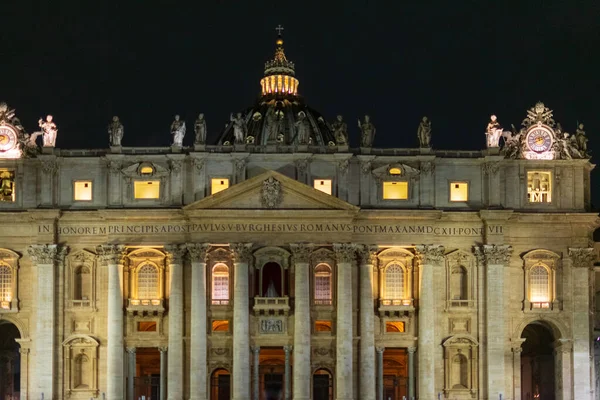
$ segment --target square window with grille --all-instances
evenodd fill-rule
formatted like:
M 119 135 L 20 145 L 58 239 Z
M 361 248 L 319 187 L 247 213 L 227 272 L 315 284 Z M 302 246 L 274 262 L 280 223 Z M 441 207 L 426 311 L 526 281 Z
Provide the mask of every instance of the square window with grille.
M 331 269 L 328 265 L 324 264 L 320 264 L 315 268 L 314 277 L 314 300 L 315 304 L 320 305 L 328 305 L 332 304 L 332 273 Z
M 6 265 L 0 265 L 0 308 L 6 309 L 10 309 L 10 304 L 12 300 L 12 271 L 10 267 Z
M 137 273 L 138 293 L 138 299 L 143 300 L 150 300 L 159 298 L 158 292 L 159 284 L 159 277 L 158 270 L 155 266 L 148 264 L 141 266 Z
M 529 203 L 550 203 L 552 200 L 552 179 L 551 172 L 547 171 L 527 171 L 527 198 Z
M 218 264 L 213 267 L 212 276 L 212 305 L 227 305 L 229 302 L 229 268 L 224 264 Z

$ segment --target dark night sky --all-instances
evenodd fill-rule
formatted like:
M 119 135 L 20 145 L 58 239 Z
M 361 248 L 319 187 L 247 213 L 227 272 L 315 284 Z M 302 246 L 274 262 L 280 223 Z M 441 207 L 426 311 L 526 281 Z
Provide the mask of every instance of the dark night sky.
M 339 113 L 349 122 L 351 144 L 357 145 L 356 117 L 369 113 L 378 129 L 374 145 L 389 147 L 416 147 L 416 129 L 421 116 L 428 115 L 433 122 L 433 147 L 438 148 L 479 149 L 485 147 L 484 129 L 492 112 L 504 126 L 519 125 L 529 108 L 540 99 L 554 111 L 555 118 L 568 132 L 574 132 L 577 120 L 584 122 L 593 154 L 600 154 L 600 102 L 596 99 L 600 86 L 600 6 L 593 1 L 523 1 L 510 8 L 505 2 L 473 1 L 417 2 L 366 1 L 274 2 L 193 1 L 192 6 L 178 2 L 122 1 L 117 5 L 107 1 L 34 2 L 22 0 L 3 3 L 0 36 L 0 98 L 13 107 L 29 132 L 37 128 L 37 118 L 52 112 L 59 128 L 57 147 L 70 148 L 107 147 L 106 127 L 112 115 L 119 115 L 125 126 L 124 146 L 170 145 L 168 128 L 176 112 L 186 119 L 189 129 L 199 111 L 206 114 L 210 139 L 215 139 L 231 112 L 250 107 L 259 92 L 264 62 L 273 56 L 276 25 L 283 24 L 286 55 L 295 62 L 300 92 L 311 106 L 331 120 Z M 191 144 L 193 135 L 189 132 L 184 143 Z

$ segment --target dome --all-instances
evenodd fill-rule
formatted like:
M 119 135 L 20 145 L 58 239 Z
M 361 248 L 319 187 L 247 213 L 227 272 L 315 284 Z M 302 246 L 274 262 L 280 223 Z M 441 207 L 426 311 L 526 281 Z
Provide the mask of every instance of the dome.
M 288 60 L 285 55 L 282 38 L 280 34 L 276 41 L 276 48 L 274 58 L 265 63 L 264 76 L 260 81 L 262 92 L 255 105 L 240 113 L 232 114 L 229 122 L 219 137 L 218 145 L 248 144 L 261 145 L 301 145 L 333 147 L 337 145 L 333 130 L 320 113 L 309 107 L 298 93 L 299 80 L 295 78 L 295 68 L 294 63 Z M 236 129 L 238 138 L 236 142 Z

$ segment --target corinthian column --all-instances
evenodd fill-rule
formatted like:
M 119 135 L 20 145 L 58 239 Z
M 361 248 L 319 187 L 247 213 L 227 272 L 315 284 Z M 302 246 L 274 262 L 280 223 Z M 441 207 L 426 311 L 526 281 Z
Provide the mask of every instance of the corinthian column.
M 311 356 L 310 303 L 310 292 L 309 287 L 310 277 L 309 256 L 313 249 L 313 245 L 303 244 L 291 244 L 290 247 L 293 255 L 294 269 L 294 291 L 295 295 L 294 308 L 294 334 L 293 357 L 294 362 L 293 375 L 293 400 L 309 400 L 311 391 L 310 383 L 311 381 L 311 371 L 310 362 Z
M 31 393 L 32 398 L 41 398 L 42 394 L 50 399 L 54 399 L 56 395 L 53 383 L 55 350 L 54 342 L 56 321 L 55 312 L 55 275 L 54 266 L 58 256 L 62 258 L 64 254 L 57 245 L 30 245 L 27 250 L 37 271 L 37 287 L 35 292 L 37 308 L 35 322 L 34 357 L 35 362 L 32 371 L 32 377 L 34 377 L 33 387 Z
M 191 325 L 190 348 L 190 400 L 208 400 L 207 369 L 207 329 L 206 284 L 206 256 L 210 245 L 206 243 L 202 244 L 188 243 L 186 246 L 190 255 L 192 268 L 191 285 Z
M 353 375 L 353 343 L 352 282 L 352 266 L 355 259 L 356 247 L 351 244 L 334 244 L 333 246 L 337 262 L 337 319 L 336 342 L 336 400 L 354 400 L 353 391 L 354 384 Z
M 485 290 L 486 310 L 485 314 L 487 342 L 486 346 L 487 366 L 487 394 L 490 399 L 508 395 L 505 386 L 506 367 L 505 363 L 506 355 L 506 337 L 505 328 L 506 324 L 504 302 L 504 271 L 509 262 L 513 250 L 511 246 L 505 245 L 484 245 L 475 249 L 478 260 L 485 263 Z
M 167 262 L 169 269 L 170 279 L 169 304 L 168 313 L 169 317 L 168 328 L 168 340 L 169 356 L 167 362 L 168 377 L 167 384 L 167 400 L 183 400 L 183 364 L 184 360 L 183 345 L 183 326 L 184 322 L 183 307 L 183 273 L 182 258 L 186 250 L 185 245 L 169 245 L 164 247 L 167 254 Z
M 234 264 L 234 310 L 233 333 L 233 371 L 232 381 L 233 385 L 232 396 L 232 400 L 247 400 L 250 396 L 250 370 L 249 347 L 249 305 L 248 272 L 249 264 L 251 257 L 251 243 L 235 243 L 230 245 Z
M 441 363 L 443 359 L 435 360 L 436 349 L 435 314 L 435 291 L 441 289 L 434 286 L 434 268 L 443 262 L 444 250 L 444 246 L 434 245 L 418 245 L 416 250 L 420 267 L 420 272 L 421 278 L 419 292 L 418 323 L 418 399 L 432 399 L 436 398 L 435 387 L 435 362 Z
M 595 258 L 595 252 L 593 248 L 569 248 L 569 257 L 572 263 L 571 274 L 572 283 L 573 325 L 577 329 L 573 329 L 573 339 L 572 343 L 573 377 L 572 387 L 575 389 L 573 399 L 590 399 L 593 388 L 591 381 L 594 366 L 592 362 L 593 356 L 590 339 L 592 330 L 590 296 L 591 298 L 590 288 L 594 285 L 593 274 L 593 262 Z
M 107 399 L 121 399 L 125 397 L 124 388 L 124 352 L 123 329 L 123 258 L 125 254 L 125 247 L 122 245 L 101 245 L 97 247 L 97 252 L 102 261 L 106 263 L 108 270 L 108 294 L 107 343 L 107 388 L 106 395 Z
M 376 395 L 375 384 L 374 318 L 373 289 L 373 270 L 377 263 L 377 247 L 373 246 L 361 246 L 359 249 L 360 261 L 360 272 L 359 276 L 360 294 L 360 318 L 359 322 L 360 330 L 360 340 L 359 375 L 360 389 L 359 391 L 361 400 L 375 400 Z

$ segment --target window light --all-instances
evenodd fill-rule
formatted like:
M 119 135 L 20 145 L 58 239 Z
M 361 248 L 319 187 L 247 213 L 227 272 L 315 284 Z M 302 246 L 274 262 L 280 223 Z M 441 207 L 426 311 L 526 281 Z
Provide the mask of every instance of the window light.
M 455 202 L 464 202 L 468 201 L 468 183 L 464 182 L 450 182 L 450 201 Z
M 74 200 L 79 201 L 92 201 L 92 181 L 75 181 L 74 184 Z
M 227 178 L 213 178 L 211 181 L 211 194 L 215 194 L 228 188 L 229 186 L 229 179 Z
M 315 189 L 316 189 L 330 195 L 332 194 L 332 181 L 329 179 L 315 179 L 313 184 Z
M 160 181 L 136 181 L 134 184 L 134 195 L 135 199 L 158 199 L 160 191 Z
M 383 199 L 390 200 L 404 200 L 408 199 L 408 182 L 383 182 Z

